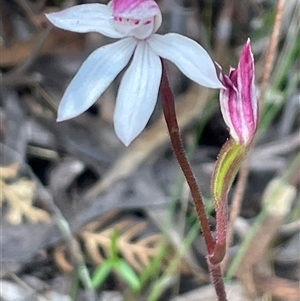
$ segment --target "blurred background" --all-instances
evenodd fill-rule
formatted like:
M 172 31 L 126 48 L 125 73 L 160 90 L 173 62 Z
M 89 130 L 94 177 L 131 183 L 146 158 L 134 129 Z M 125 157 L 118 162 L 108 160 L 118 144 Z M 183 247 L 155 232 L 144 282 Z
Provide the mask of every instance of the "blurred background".
M 28 300 L 144 300 L 201 301 L 216 300 L 205 259 L 207 253 L 188 188 L 172 152 L 162 113 L 160 98 L 145 131 L 127 149 L 116 137 L 113 127 L 113 114 L 116 95 L 122 72 L 89 111 L 72 120 L 56 123 L 57 108 L 64 91 L 82 63 L 93 50 L 114 40 L 95 33 L 81 34 L 55 29 L 47 20 L 44 13 L 57 11 L 77 4 L 107 2 L 77 0 L 0 0 L 0 74 L 1 78 L 0 101 L 0 185 L 1 226 L 0 237 L 1 259 L 0 299 L 5 301 Z M 236 67 L 241 50 L 247 39 L 251 38 L 256 65 L 256 82 L 260 105 L 260 124 L 255 145 L 248 160 L 237 177 L 247 174 L 244 189 L 237 189 L 237 178 L 229 195 L 229 203 L 240 197 L 240 212 L 231 227 L 233 239 L 223 266 L 229 300 L 300 300 L 299 284 L 300 244 L 300 211 L 298 190 L 300 182 L 300 118 L 300 63 L 300 4 L 298 0 L 159 0 L 164 21 L 158 33 L 178 32 L 199 42 L 227 73 L 230 67 Z M 178 117 L 184 143 L 204 196 L 213 234 L 215 230 L 215 217 L 210 189 L 210 181 L 215 162 L 220 149 L 228 137 L 228 132 L 220 113 L 218 91 L 199 87 L 184 76 L 171 62 L 168 66 L 171 85 L 175 94 Z M 278 38 L 271 38 L 274 26 L 279 28 Z M 90 273 L 91 284 L 85 272 Z M 271 77 L 265 76 L 270 69 Z

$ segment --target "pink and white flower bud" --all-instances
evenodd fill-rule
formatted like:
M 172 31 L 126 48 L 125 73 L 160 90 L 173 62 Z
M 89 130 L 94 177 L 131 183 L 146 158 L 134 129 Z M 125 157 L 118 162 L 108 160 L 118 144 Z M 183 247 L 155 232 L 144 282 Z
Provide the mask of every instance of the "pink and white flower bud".
M 110 4 L 113 10 L 113 25 L 116 31 L 120 32 L 122 34 L 129 35 L 142 40 L 150 37 L 152 33 L 156 32 L 162 23 L 162 19 L 161 12 L 156 2 L 152 0 L 113 0 Z
M 258 103 L 255 90 L 254 61 L 249 38 L 243 49 L 237 69 L 231 68 L 228 76 L 221 73 L 221 80 L 226 89 L 220 89 L 220 101 L 221 111 L 226 124 L 229 128 L 231 137 L 238 143 L 245 145 L 250 144 L 257 130 L 258 116 Z

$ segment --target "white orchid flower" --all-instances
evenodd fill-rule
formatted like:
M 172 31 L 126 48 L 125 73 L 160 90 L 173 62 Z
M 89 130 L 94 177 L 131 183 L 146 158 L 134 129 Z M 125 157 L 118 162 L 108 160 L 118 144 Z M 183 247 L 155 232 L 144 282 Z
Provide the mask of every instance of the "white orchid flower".
M 70 31 L 83 33 L 90 32 L 98 32 L 110 38 L 120 38 L 120 40 L 95 50 L 85 61 L 67 88 L 59 105 L 57 122 L 76 117 L 85 111 L 94 104 L 116 77 L 133 58 L 121 81 L 117 96 L 114 118 L 115 131 L 120 140 L 127 146 L 138 136 L 145 127 L 154 109 L 157 100 L 162 71 L 162 66 L 160 57 L 171 61 L 188 77 L 200 85 L 212 88 L 219 88 L 223 87 L 217 76 L 214 65 L 209 55 L 198 43 L 184 36 L 174 33 L 160 35 L 155 33 L 161 25 L 162 19 L 160 9 L 154 0 L 113 0 L 108 5 L 98 4 L 85 4 L 72 7 L 59 12 L 46 14 L 47 18 L 57 27 Z

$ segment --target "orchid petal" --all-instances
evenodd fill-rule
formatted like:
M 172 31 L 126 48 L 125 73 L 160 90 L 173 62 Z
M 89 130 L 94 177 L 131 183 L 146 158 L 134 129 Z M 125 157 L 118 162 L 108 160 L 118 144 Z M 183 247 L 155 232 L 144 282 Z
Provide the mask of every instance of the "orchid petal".
M 113 17 L 111 9 L 107 5 L 101 4 L 83 4 L 72 7 L 66 9 L 58 12 L 46 14 L 46 16 L 52 24 L 62 29 L 80 33 L 93 32 L 98 32 L 108 37 L 115 38 L 121 38 L 125 36 L 114 29 L 113 22 Z
M 254 64 L 254 60 L 253 55 L 251 49 L 251 44 L 249 38 L 246 44 L 243 49 L 237 70 L 237 85 L 241 92 L 241 98 L 243 102 L 242 110 L 243 118 L 249 130 L 251 129 L 251 133 L 255 131 L 257 126 L 257 110 L 258 112 L 257 100 L 255 92 Z
M 230 135 L 235 141 L 239 141 L 241 136 L 241 128 L 240 123 L 241 125 L 240 115 L 239 117 L 237 108 L 238 102 L 238 98 L 239 94 L 236 88 L 230 79 L 227 75 L 221 76 L 223 82 L 227 89 L 220 89 L 220 106 L 221 110 L 224 120 L 230 131 Z
M 212 60 L 204 48 L 194 41 L 181 35 L 174 33 L 168 33 L 170 34 L 163 35 L 153 34 L 149 39 L 149 43 L 154 52 L 156 53 L 161 57 L 171 61 L 188 77 L 200 85 L 212 88 L 221 88 L 223 87 L 219 79 L 218 79 L 215 66 Z
M 58 116 L 57 121 L 61 121 L 75 117 L 87 110 L 102 94 L 119 73 L 128 63 L 133 53 L 137 43 L 135 39 L 129 37 L 119 41 L 102 47 L 94 51 L 83 64 L 67 88 L 59 106 L 58 111 Z
M 151 49 L 146 41 L 140 41 L 136 49 L 131 65 L 125 73 L 123 77 L 119 88 L 114 116 L 114 124 L 116 133 L 120 139 L 127 146 L 136 138 L 145 127 L 154 109 L 157 99 L 162 70 L 161 62 L 159 58 Z
M 154 18 L 154 33 L 161 26 L 162 20 L 161 12 L 157 3 L 153 0 L 113 0 L 108 5 L 113 7 L 113 14 L 116 20 L 120 17 L 124 19 L 145 20 L 149 19 Z M 143 26 L 143 22 L 139 23 L 135 27 L 133 23 L 132 29 L 139 27 L 139 26 Z
M 108 6 L 112 8 L 113 14 L 113 25 L 115 30 L 127 36 L 133 36 L 140 40 L 143 40 L 147 38 L 160 27 L 162 21 L 161 12 L 157 4 L 154 0 L 114 0 L 110 2 L 109 1 Z
M 229 128 L 231 137 L 239 144 L 248 145 L 253 139 L 257 130 L 258 114 L 258 102 L 255 93 L 254 62 L 250 41 L 249 38 L 243 49 L 237 69 L 231 68 L 228 76 L 221 73 L 220 78 L 226 89 L 221 89 L 220 94 L 220 101 L 221 111 L 224 118 L 225 122 Z

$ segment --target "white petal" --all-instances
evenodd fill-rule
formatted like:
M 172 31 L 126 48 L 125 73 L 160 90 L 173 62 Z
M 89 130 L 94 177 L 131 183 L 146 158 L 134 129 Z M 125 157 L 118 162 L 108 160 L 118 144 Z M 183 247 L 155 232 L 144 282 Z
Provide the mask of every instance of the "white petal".
M 113 38 L 120 38 L 124 37 L 124 35 L 116 31 L 113 26 L 113 18 L 111 9 L 107 5 L 101 4 L 84 4 L 82 5 L 74 6 L 58 12 L 46 14 L 46 16 L 52 24 L 53 24 L 57 27 L 70 31 L 83 33 L 90 32 L 98 32 L 106 36 Z
M 194 41 L 181 35 L 173 33 L 163 35 L 153 34 L 148 41 L 153 51 L 161 57 L 169 60 L 175 64 L 185 75 L 200 85 L 212 88 L 221 88 L 223 87 L 217 76 L 216 70 L 212 60 L 204 48 Z
M 114 124 L 116 133 L 122 142 L 127 146 L 136 138 L 145 127 L 154 109 L 157 99 L 162 70 L 161 62 L 159 58 L 151 49 L 146 41 L 140 41 L 136 49 L 132 63 L 124 75 L 119 88 L 114 116 Z
M 57 121 L 61 121 L 75 117 L 79 115 L 89 108 L 101 95 L 118 74 L 128 63 L 133 53 L 137 43 L 135 39 L 130 37 L 102 47 L 94 51 L 83 64 L 67 88 L 59 106 L 58 111 L 58 116 Z

